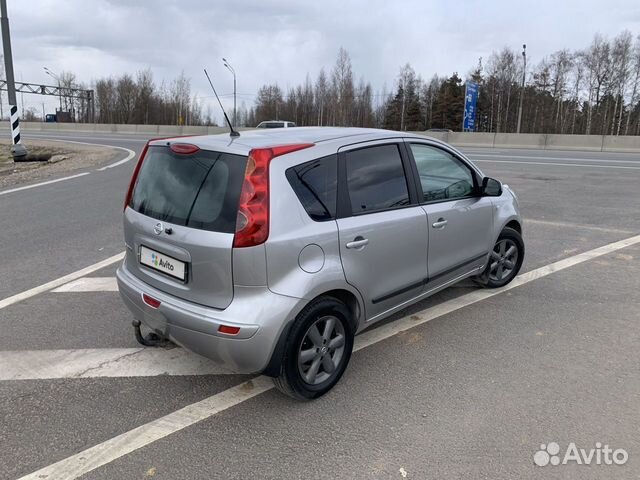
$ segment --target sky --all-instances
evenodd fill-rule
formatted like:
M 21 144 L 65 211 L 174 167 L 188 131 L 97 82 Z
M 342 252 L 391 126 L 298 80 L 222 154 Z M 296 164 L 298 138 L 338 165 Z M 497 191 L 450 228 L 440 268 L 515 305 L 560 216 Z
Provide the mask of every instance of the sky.
M 534 2 L 520 2 L 516 0 L 387 1 L 197 0 L 7 0 L 16 80 L 32 83 L 56 83 L 42 70 L 46 65 L 52 72 L 70 71 L 89 86 L 95 79 L 150 68 L 157 83 L 170 81 L 183 71 L 191 80 L 192 90 L 214 113 L 218 111 L 202 70 L 207 68 L 226 107 L 232 106 L 233 76 L 223 66 L 222 57 L 226 57 L 237 72 L 238 105 L 244 100 L 249 108 L 260 85 L 276 82 L 285 89 L 303 82 L 308 73 L 314 81 L 321 67 L 330 72 L 341 45 L 350 53 L 356 82 L 361 76 L 371 82 L 375 92 L 392 88 L 401 66 L 409 62 L 425 80 L 434 74 L 449 75 L 455 71 L 464 76 L 482 57 L 486 62 L 491 52 L 507 46 L 519 52 L 526 42 L 529 65 L 538 63 L 543 57 L 563 48 L 573 50 L 587 47 L 596 32 L 611 38 L 628 28 L 634 36 L 640 35 L 640 3 L 636 0 L 538 0 Z M 53 97 L 23 95 L 25 106 L 53 112 L 57 100 Z

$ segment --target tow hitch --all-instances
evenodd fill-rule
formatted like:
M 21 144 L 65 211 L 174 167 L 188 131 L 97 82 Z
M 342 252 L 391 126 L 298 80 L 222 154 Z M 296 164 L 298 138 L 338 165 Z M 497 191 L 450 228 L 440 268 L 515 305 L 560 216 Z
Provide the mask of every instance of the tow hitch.
M 132 322 L 134 329 L 136 340 L 141 344 L 148 347 L 152 347 L 163 346 L 167 345 L 168 340 L 160 336 L 153 332 L 150 332 L 147 336 L 143 336 L 141 329 L 141 322 L 135 318 Z

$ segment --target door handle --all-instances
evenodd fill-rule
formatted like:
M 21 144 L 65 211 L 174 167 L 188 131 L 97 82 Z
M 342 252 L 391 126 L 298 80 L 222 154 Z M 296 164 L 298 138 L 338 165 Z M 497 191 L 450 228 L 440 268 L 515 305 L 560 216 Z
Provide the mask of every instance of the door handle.
M 369 240 L 360 236 L 358 236 L 352 241 L 345 244 L 346 248 L 351 249 L 360 249 L 368 245 L 369 241 Z
M 445 227 L 447 225 L 448 221 L 441 217 L 437 221 L 432 224 L 432 227 L 437 229 L 441 229 Z

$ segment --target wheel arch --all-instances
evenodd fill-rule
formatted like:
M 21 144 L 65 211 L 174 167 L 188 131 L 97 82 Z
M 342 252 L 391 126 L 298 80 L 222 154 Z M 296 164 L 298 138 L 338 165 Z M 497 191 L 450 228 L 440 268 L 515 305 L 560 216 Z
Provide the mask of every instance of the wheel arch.
M 513 218 L 506 223 L 501 230 L 501 232 L 505 228 L 510 228 L 517 231 L 518 233 L 522 235 L 522 225 L 519 219 Z
M 332 297 L 345 305 L 351 313 L 351 322 L 354 335 L 357 331 L 359 326 L 364 318 L 364 309 L 361 300 L 357 294 L 345 288 L 334 288 L 315 295 L 313 298 L 306 302 L 298 311 L 302 311 L 308 305 L 320 298 Z M 287 339 L 295 318 L 288 320 L 279 337 L 268 364 L 262 372 L 264 375 L 276 377 L 280 374 L 282 361 L 284 356 L 284 352 Z

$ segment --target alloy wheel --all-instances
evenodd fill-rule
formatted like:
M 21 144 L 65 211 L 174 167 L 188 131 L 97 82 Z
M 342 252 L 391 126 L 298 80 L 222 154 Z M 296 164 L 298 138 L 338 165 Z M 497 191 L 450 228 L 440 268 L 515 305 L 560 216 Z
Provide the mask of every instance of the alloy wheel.
M 338 368 L 343 357 L 345 348 L 345 333 L 343 324 L 337 317 L 329 315 L 318 318 L 308 329 L 301 343 L 298 353 L 298 367 L 301 377 L 307 384 L 316 385 L 328 380 Z
M 490 256 L 489 278 L 493 281 L 499 282 L 509 277 L 517 265 L 519 253 L 517 244 L 512 240 L 508 238 L 504 238 L 496 243 Z

